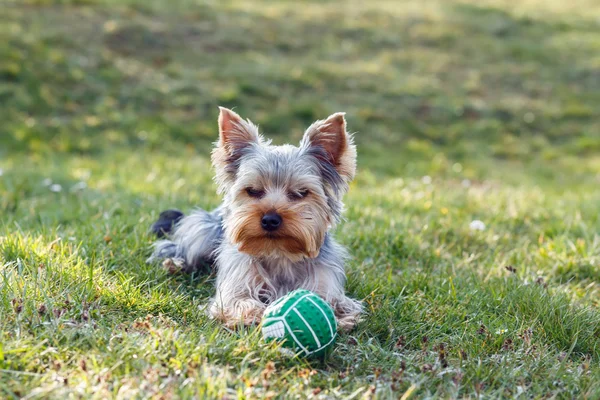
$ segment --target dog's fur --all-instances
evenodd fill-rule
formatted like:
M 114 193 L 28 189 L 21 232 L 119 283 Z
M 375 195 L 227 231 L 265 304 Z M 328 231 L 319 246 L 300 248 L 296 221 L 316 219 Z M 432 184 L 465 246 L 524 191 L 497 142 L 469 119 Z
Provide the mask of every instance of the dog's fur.
M 211 213 L 199 210 L 177 222 L 170 237 L 155 244 L 151 260 L 164 259 L 163 265 L 172 271 L 179 270 L 190 272 L 208 264 L 216 267 L 216 292 L 209 309 L 210 314 L 229 326 L 258 323 L 267 304 L 295 289 L 302 288 L 316 292 L 334 307 L 340 330 L 348 330 L 355 325 L 362 310 L 361 303 L 345 296 L 344 288 L 345 280 L 344 262 L 347 257 L 347 251 L 332 238 L 330 231 L 340 220 L 343 208 L 342 198 L 355 174 L 356 150 L 351 137 L 346 131 L 346 124 L 343 113 L 336 113 L 324 120 L 315 122 L 306 131 L 298 147 L 290 145 L 274 146 L 260 135 L 257 126 L 230 110 L 220 107 L 219 124 L 220 138 L 211 155 L 219 191 L 224 197 L 222 205 Z M 260 222 L 267 213 L 281 216 L 281 225 L 273 233 L 264 229 Z M 159 219 L 157 225 L 171 227 Z

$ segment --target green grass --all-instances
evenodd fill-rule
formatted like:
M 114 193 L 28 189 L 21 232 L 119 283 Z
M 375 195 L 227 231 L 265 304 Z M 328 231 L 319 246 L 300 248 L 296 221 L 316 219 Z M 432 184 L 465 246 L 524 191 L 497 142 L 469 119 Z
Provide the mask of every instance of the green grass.
M 600 73 L 600 5 L 594 0 L 481 1 L 469 0 L 348 2 L 232 1 L 226 2 L 114 0 L 0 0 L 0 398 L 262 398 L 397 398 L 407 393 L 414 398 L 600 398 Z M 163 208 L 210 208 L 218 204 L 208 155 L 216 134 L 217 105 L 228 106 L 256 122 L 277 143 L 297 141 L 310 121 L 344 110 L 359 147 L 359 173 L 347 198 L 347 219 L 336 235 L 354 254 L 348 269 L 350 295 L 364 300 L 368 313 L 355 331 L 340 337 L 332 356 L 324 363 L 288 359 L 262 341 L 256 329 L 228 332 L 200 312 L 212 292 L 213 276 L 169 276 L 158 267 L 145 265 L 152 239 L 146 230 Z M 486 223 L 483 232 L 468 228 L 473 219 Z

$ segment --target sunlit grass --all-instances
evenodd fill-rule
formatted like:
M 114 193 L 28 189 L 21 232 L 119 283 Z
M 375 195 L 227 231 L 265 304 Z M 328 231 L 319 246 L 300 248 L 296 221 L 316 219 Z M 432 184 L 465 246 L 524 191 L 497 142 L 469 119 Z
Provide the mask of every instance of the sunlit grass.
M 600 394 L 600 257 L 599 122 L 596 114 L 600 91 L 597 77 L 600 9 L 594 1 L 374 2 L 342 6 L 340 2 L 240 2 L 154 1 L 66 0 L 9 2 L 0 14 L 0 374 L 0 398 L 160 398 L 179 397 L 398 398 L 409 391 L 414 398 L 528 397 L 597 398 Z M 288 359 L 262 341 L 256 329 L 229 332 L 207 318 L 202 309 L 213 292 L 213 276 L 173 276 L 145 262 L 153 239 L 147 230 L 162 209 L 218 206 L 209 158 L 220 103 L 255 121 L 277 143 L 298 141 L 307 123 L 344 109 L 359 148 L 359 173 L 346 200 L 346 219 L 335 233 L 354 255 L 348 266 L 348 294 L 365 301 L 366 317 L 354 332 L 340 337 L 332 356 L 324 363 Z

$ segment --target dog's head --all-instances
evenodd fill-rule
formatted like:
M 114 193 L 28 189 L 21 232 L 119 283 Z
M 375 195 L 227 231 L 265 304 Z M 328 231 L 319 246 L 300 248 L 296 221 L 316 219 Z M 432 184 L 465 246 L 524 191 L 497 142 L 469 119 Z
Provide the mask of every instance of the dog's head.
M 230 110 L 221 107 L 219 118 L 219 140 L 212 154 L 219 191 L 224 194 L 224 228 L 229 240 L 238 245 L 240 251 L 258 257 L 285 257 L 291 260 L 299 260 L 304 257 L 313 258 L 318 255 L 327 231 L 339 221 L 343 207 L 342 198 L 355 174 L 356 162 L 356 149 L 347 131 L 343 112 L 334 114 L 325 120 L 317 121 L 306 130 L 299 146 L 286 145 L 274 147 L 260 135 L 257 127 Z

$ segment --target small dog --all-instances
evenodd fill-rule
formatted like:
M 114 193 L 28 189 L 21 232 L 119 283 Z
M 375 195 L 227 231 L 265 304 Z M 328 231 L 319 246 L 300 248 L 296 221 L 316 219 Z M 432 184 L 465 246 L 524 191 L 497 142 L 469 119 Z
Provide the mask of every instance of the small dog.
M 227 108 L 220 108 L 219 123 L 219 140 L 212 153 L 218 190 L 224 197 L 222 205 L 210 213 L 199 209 L 187 217 L 175 210 L 164 212 L 152 229 L 159 235 L 173 231 L 170 237 L 154 244 L 154 252 L 149 261 L 164 259 L 163 264 L 170 271 L 193 272 L 208 264 L 216 266 L 216 294 L 210 304 L 209 313 L 229 327 L 259 323 L 266 306 L 290 291 L 301 288 L 316 292 L 333 306 L 340 330 L 350 330 L 357 322 L 362 310 L 361 303 L 346 296 L 344 291 L 346 250 L 332 238 L 330 231 L 340 220 L 343 209 L 342 199 L 355 173 L 356 151 L 352 138 L 347 132 L 343 113 L 336 113 L 324 120 L 315 122 L 306 131 L 298 147 L 290 145 L 274 146 L 260 135 L 257 126 Z

